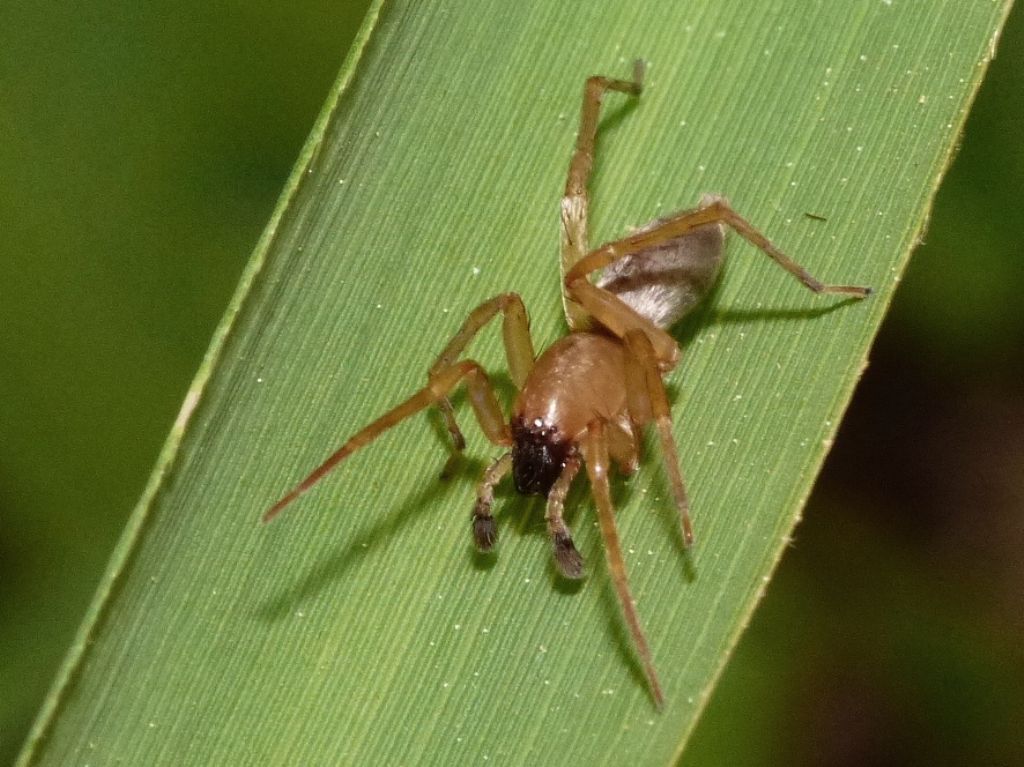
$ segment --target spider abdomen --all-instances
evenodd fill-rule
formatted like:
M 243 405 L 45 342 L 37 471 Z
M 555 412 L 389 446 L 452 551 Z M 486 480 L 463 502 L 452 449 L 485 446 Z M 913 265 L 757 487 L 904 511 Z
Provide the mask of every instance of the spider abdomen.
M 710 291 L 717 279 L 721 267 L 724 241 L 723 227 L 716 223 L 699 227 L 683 235 L 643 252 L 623 258 L 607 266 L 594 284 L 616 295 L 621 301 L 662 329 L 668 329 L 699 304 Z M 660 225 L 663 220 L 656 220 L 637 231 L 642 232 Z M 718 198 L 706 195 L 701 206 Z

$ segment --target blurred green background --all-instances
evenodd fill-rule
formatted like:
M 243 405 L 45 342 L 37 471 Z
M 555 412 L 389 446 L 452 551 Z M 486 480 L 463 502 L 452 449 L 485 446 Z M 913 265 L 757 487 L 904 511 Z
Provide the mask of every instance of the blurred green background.
M 218 320 L 360 21 L 365 3 L 143 4 L 106 0 L 93 6 L 7 2 L 0 7 L 0 658 L 0 764 L 16 754 L 144 482 Z M 1019 254 L 1024 178 L 1024 11 L 1012 15 L 965 134 L 962 151 L 938 198 L 926 242 L 914 258 L 795 540 L 697 729 L 686 764 L 1024 764 L 1024 373 L 1024 261 Z

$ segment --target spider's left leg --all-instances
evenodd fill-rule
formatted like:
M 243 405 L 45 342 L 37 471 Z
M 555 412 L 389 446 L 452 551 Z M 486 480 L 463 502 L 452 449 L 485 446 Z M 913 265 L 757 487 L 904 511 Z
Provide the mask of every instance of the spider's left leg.
M 734 210 L 726 200 L 720 197 L 711 197 L 709 202 L 698 207 L 680 212 L 624 238 L 606 244 L 592 251 L 574 265 L 564 278 L 564 287 L 575 297 L 573 286 L 586 280 L 588 275 L 622 258 L 653 250 L 704 226 L 723 223 L 759 249 L 814 293 L 844 294 L 862 298 L 870 294 L 872 289 L 862 286 L 826 284 L 813 277 L 807 270 L 780 250 L 762 233 Z
M 581 465 L 581 458 L 578 452 L 570 456 L 548 494 L 545 517 L 548 531 L 552 544 L 554 559 L 558 570 L 565 578 L 576 580 L 584 577 L 584 561 L 573 541 L 572 536 L 563 516 L 565 499 Z M 610 455 L 623 474 L 631 474 L 636 471 L 639 463 L 638 446 L 634 432 L 625 430 L 614 424 L 608 424 L 606 434 Z
M 561 273 L 563 277 L 588 251 L 588 213 L 589 203 L 588 184 L 593 165 L 600 109 L 604 94 L 610 90 L 638 97 L 643 89 L 644 62 L 639 59 L 634 62 L 633 81 L 621 80 L 598 76 L 588 78 L 585 85 L 576 147 L 568 170 L 564 194 L 561 203 Z M 563 289 L 563 306 L 567 321 L 571 329 L 584 329 L 589 323 L 588 313 Z
M 649 338 L 641 330 L 633 330 L 626 334 L 625 342 L 632 358 L 627 363 L 627 390 L 630 414 L 638 426 L 653 420 L 658 429 L 664 462 L 674 496 L 684 543 L 689 547 L 694 542 L 689 510 L 689 503 L 672 428 L 670 407 L 654 350 Z
M 597 510 L 601 534 L 604 541 L 607 561 L 615 590 L 635 647 L 640 658 L 657 707 L 661 709 L 664 704 L 664 699 L 655 669 L 647 640 L 640 621 L 630 589 L 612 505 L 608 479 L 609 453 L 606 424 L 598 418 L 589 425 L 583 439 L 582 448 Z
M 455 363 L 468 344 L 485 325 L 500 311 L 503 316 L 503 341 L 510 375 L 516 387 L 521 389 L 533 365 L 534 353 L 526 310 L 521 298 L 518 294 L 511 292 L 496 296 L 475 308 L 429 369 L 428 379 L 432 378 L 440 371 Z M 446 397 L 437 402 L 452 440 L 454 451 L 441 473 L 442 479 L 450 476 L 461 452 L 465 446 L 465 440 L 457 424 L 450 400 Z

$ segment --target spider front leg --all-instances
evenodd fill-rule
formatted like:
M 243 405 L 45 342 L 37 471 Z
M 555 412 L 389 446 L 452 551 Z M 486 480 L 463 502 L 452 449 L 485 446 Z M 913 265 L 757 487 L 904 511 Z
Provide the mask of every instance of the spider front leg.
M 471 360 L 464 360 L 435 372 L 431 377 L 428 385 L 354 435 L 310 474 L 269 509 L 261 518 L 264 523 L 269 522 L 294 500 L 309 489 L 346 458 L 407 418 L 447 397 L 453 388 L 465 378 L 471 403 L 482 430 L 491 442 L 504 446 L 512 445 L 509 428 L 485 371 L 479 364 Z
M 428 379 L 433 378 L 438 372 L 453 364 L 480 330 L 500 311 L 503 316 L 503 341 L 510 375 L 517 389 L 521 389 L 533 365 L 534 353 L 526 310 L 521 298 L 518 294 L 510 292 L 496 296 L 475 308 L 429 369 Z M 452 440 L 453 452 L 441 473 L 442 478 L 447 478 L 453 473 L 455 465 L 465 445 L 465 440 L 456 420 L 449 397 L 444 397 L 437 403 Z
M 639 655 L 656 704 L 659 709 L 663 708 L 664 698 L 653 662 L 649 645 L 642 627 L 630 589 L 610 494 L 608 474 L 609 464 L 609 449 L 605 422 L 599 419 L 589 425 L 581 445 L 598 515 L 600 531 L 604 542 L 607 562 L 617 596 L 634 644 Z

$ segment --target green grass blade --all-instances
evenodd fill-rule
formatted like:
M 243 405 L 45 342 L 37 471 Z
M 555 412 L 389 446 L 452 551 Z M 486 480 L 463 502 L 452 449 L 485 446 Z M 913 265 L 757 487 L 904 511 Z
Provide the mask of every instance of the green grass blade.
M 21 760 L 26 764 L 250 764 L 669 763 L 676 757 L 788 539 L 930 204 L 1008 7 L 1008 3 L 858 4 L 791 3 L 781 10 L 735 2 L 614 5 L 460 3 L 440 9 L 397 0 L 375 5 L 252 261 Z M 270 527 L 257 526 L 259 513 L 348 435 L 422 384 L 427 366 L 472 306 L 509 288 L 523 294 L 541 347 L 563 332 L 557 281 L 557 203 L 572 144 L 582 81 L 587 74 L 627 75 L 634 55 L 649 60 L 648 91 L 635 109 L 609 96 L 593 192 L 595 243 L 717 191 L 822 280 L 873 284 L 880 292 L 868 302 L 847 304 L 810 295 L 736 237 L 729 242 L 730 263 L 712 308 L 681 330 L 685 360 L 671 378 L 680 451 L 691 490 L 698 543 L 689 561 L 682 554 L 663 474 L 654 460 L 614 491 L 633 585 L 669 702 L 664 713 L 655 713 L 607 580 L 592 508 L 582 487 L 571 495 L 578 544 L 591 565 L 591 579 L 579 589 L 554 580 L 538 503 L 499 496 L 502 543 L 496 560 L 473 556 L 467 522 L 477 472 L 495 452 L 471 427 L 468 466 L 453 484 L 437 483 L 444 442 L 436 419 L 416 418 L 359 455 Z M 472 351 L 491 371 L 503 367 L 497 331 L 485 333 Z

